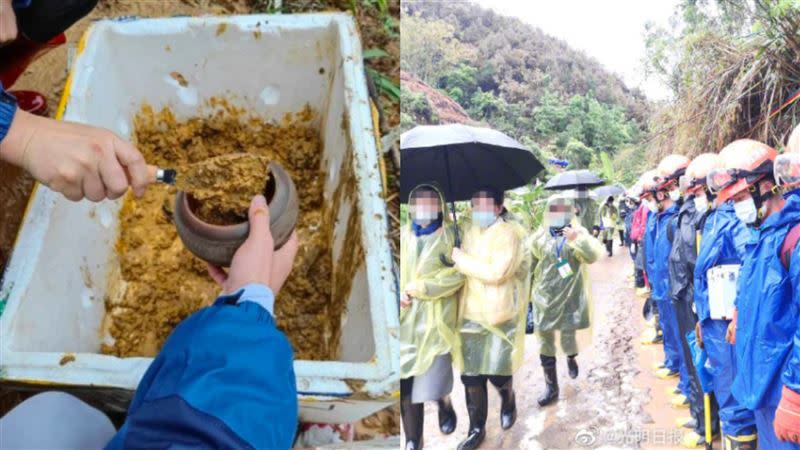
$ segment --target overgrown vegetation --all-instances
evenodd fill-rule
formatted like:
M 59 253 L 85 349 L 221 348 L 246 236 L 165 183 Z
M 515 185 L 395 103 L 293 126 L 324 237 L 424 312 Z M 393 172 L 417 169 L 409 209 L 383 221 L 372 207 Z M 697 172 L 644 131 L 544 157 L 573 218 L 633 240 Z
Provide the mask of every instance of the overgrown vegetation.
M 669 85 L 674 95 L 674 101 L 661 107 L 653 117 L 653 131 L 649 149 L 653 159 L 675 151 L 691 156 L 704 152 L 716 152 L 734 139 L 751 138 L 779 147 L 800 119 L 800 107 L 795 103 L 780 107 L 800 89 L 800 32 L 800 3 L 795 0 L 683 0 L 676 9 L 670 28 L 647 27 L 646 34 L 648 54 L 646 63 L 650 73 L 659 77 Z

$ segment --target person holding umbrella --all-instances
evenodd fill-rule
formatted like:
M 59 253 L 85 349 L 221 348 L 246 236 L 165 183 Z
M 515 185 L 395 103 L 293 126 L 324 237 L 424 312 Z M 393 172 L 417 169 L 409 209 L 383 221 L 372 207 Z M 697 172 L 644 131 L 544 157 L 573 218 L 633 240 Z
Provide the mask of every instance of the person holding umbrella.
M 443 196 L 437 188 L 431 185 L 422 185 L 412 190 L 409 200 L 410 223 L 401 229 L 401 299 L 400 322 L 401 347 L 400 351 L 401 371 L 401 414 L 406 437 L 405 450 L 420 450 L 423 445 L 424 401 L 437 401 L 439 409 L 439 426 L 442 433 L 449 434 L 455 430 L 457 418 L 449 398 L 453 383 L 453 376 L 451 354 L 458 355 L 457 316 L 457 295 L 464 283 L 464 276 L 454 268 L 445 264 L 440 256 L 452 253 L 455 238 L 451 223 L 445 214 L 446 208 Z
M 584 228 L 591 231 L 596 237 L 599 233 L 598 205 L 591 196 L 588 188 L 600 186 L 606 183 L 594 173 L 588 170 L 583 169 L 581 170 L 572 170 L 559 173 L 548 181 L 545 186 L 545 190 L 554 190 L 558 191 L 573 190 L 574 201 L 575 205 L 575 215 L 577 219 Z
M 550 197 L 545 208 L 542 226 L 530 237 L 529 245 L 532 256 L 533 284 L 531 291 L 531 299 L 533 306 L 534 327 L 541 342 L 540 359 L 545 376 L 546 390 L 538 400 L 539 406 L 545 406 L 558 399 L 559 393 L 556 365 L 556 332 L 560 334 L 560 348 L 567 355 L 568 373 L 573 380 L 578 376 L 576 331 L 590 327 L 590 313 L 591 309 L 589 279 L 586 266 L 596 261 L 602 252 L 601 244 L 579 223 L 572 224 L 574 216 L 574 202 L 562 194 L 557 194 Z
M 466 277 L 466 284 L 461 294 L 459 315 L 462 358 L 458 358 L 470 422 L 468 437 L 457 446 L 459 450 L 476 449 L 484 439 L 488 402 L 487 380 L 497 388 L 501 398 L 500 420 L 502 429 L 509 429 L 516 421 L 516 407 L 512 376 L 522 363 L 529 280 L 529 256 L 522 246 L 527 236 L 524 229 L 518 222 L 505 220 L 501 215 L 503 200 L 503 193 L 492 187 L 485 187 L 474 194 L 471 200 L 472 220 L 464 226 L 463 249 L 453 248 L 452 257 L 456 269 Z

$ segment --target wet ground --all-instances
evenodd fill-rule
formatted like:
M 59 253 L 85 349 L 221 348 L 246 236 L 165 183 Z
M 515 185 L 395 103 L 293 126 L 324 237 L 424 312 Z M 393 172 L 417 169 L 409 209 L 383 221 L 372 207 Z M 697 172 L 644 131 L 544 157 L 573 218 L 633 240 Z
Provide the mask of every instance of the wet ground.
M 560 401 L 542 409 L 535 401 L 545 388 L 539 362 L 537 337 L 526 336 L 525 363 L 514 376 L 518 413 L 517 422 L 510 430 L 503 432 L 499 423 L 500 400 L 495 389 L 489 387 L 489 408 L 486 437 L 482 449 L 569 449 L 592 448 L 613 449 L 624 448 L 665 449 L 680 448 L 683 432 L 674 425 L 675 418 L 688 415 L 688 409 L 676 409 L 670 406 L 667 391 L 676 386 L 677 380 L 660 380 L 653 375 L 653 365 L 664 357 L 661 346 L 642 346 L 638 341 L 646 325 L 641 315 L 642 299 L 636 298 L 628 277 L 633 267 L 626 250 L 616 248 L 613 258 L 604 257 L 590 268 L 594 306 L 593 326 L 590 340 L 584 335 L 579 356 L 580 374 L 574 381 L 566 375 L 565 357 L 558 357 Z M 431 449 L 455 448 L 467 433 L 468 424 L 463 389 L 457 375 L 452 397 L 459 421 L 456 431 L 447 437 L 438 431 L 437 410 L 435 404 L 426 404 L 425 429 L 425 447 Z

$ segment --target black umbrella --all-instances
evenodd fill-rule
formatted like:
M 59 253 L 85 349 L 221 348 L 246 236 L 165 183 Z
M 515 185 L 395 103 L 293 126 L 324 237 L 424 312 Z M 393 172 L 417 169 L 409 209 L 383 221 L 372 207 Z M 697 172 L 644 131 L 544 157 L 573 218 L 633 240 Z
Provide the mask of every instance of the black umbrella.
M 510 137 L 496 130 L 456 124 L 433 126 L 419 126 L 401 135 L 401 200 L 406 203 L 411 190 L 418 185 L 435 182 L 449 202 L 468 200 L 480 188 L 487 186 L 503 191 L 522 186 L 530 182 L 544 167 L 527 148 Z
M 603 186 L 593 190 L 593 191 L 599 198 L 603 198 L 612 197 L 625 193 L 625 188 L 617 184 L 614 185 Z
M 583 170 L 572 170 L 559 173 L 548 181 L 545 186 L 545 190 L 561 190 L 582 189 L 594 187 L 602 185 L 606 183 L 595 173 L 585 169 Z
M 475 192 L 487 186 L 504 191 L 528 184 L 543 167 L 530 151 L 512 138 L 496 130 L 455 124 L 432 126 L 419 126 L 401 134 L 401 201 L 407 203 L 410 192 L 421 184 L 436 184 L 442 191 L 446 201 L 450 202 L 454 221 L 456 217 L 454 202 L 470 199 Z M 460 246 L 460 239 L 456 228 L 456 246 Z

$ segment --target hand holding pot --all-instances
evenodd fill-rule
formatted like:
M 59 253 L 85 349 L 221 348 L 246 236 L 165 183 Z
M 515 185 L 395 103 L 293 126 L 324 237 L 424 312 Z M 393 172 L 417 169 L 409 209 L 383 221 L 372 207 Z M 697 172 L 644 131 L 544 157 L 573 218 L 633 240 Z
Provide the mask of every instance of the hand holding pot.
M 288 240 L 279 250 L 274 250 L 274 243 L 270 228 L 270 215 L 268 206 L 264 196 L 259 195 L 253 198 L 248 212 L 250 228 L 248 237 L 238 249 L 234 255 L 229 272 L 218 266 L 208 264 L 209 273 L 214 280 L 221 285 L 225 293 L 234 293 L 249 283 L 256 283 L 268 286 L 276 296 L 286 280 L 291 270 L 299 246 L 295 231 Z

